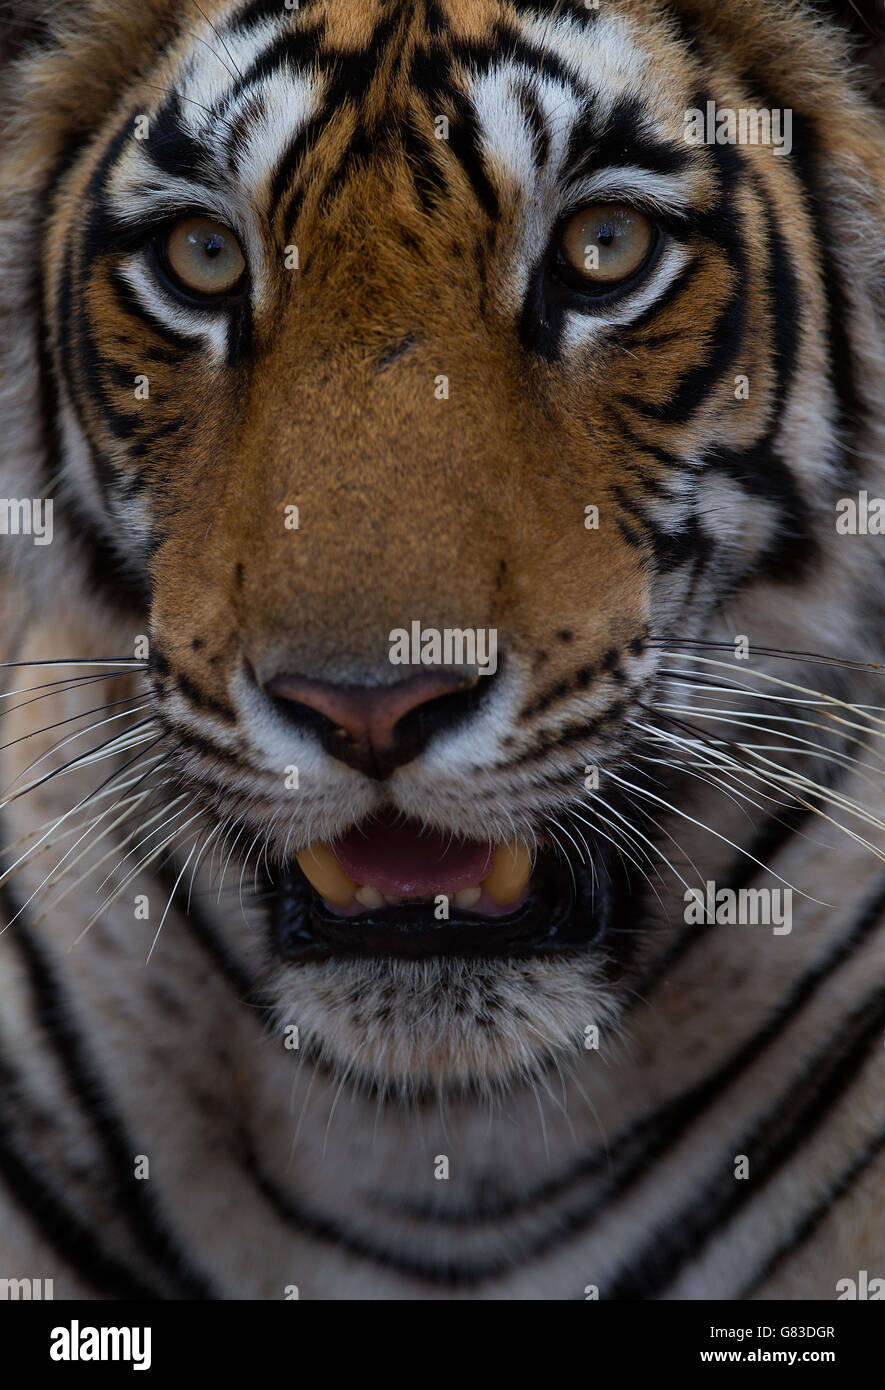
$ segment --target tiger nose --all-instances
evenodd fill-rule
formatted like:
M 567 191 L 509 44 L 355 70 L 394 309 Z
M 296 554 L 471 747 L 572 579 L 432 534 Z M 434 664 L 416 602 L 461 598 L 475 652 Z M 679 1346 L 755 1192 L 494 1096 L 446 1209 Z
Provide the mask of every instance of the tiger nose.
M 368 687 L 331 684 L 298 675 L 280 674 L 265 682 L 264 690 L 276 700 L 278 709 L 301 730 L 312 730 L 326 750 L 337 759 L 375 779 L 382 779 L 421 753 L 434 733 L 451 726 L 467 715 L 473 706 L 479 677 L 446 671 L 420 674 L 390 686 Z

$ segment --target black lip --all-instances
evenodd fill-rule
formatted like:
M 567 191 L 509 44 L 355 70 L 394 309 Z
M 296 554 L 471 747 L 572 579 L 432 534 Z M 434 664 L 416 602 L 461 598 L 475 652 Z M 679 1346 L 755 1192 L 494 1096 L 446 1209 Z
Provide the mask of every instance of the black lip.
M 582 949 L 600 942 L 613 924 L 619 892 L 605 863 L 573 865 L 543 853 L 535 866 L 530 897 L 517 912 L 492 919 L 464 911 L 446 921 L 435 921 L 432 903 L 405 904 L 346 919 L 331 914 L 296 866 L 271 885 L 271 926 L 276 948 L 284 958 L 297 963 L 340 957 L 394 957 L 421 959 L 433 956 L 481 958 L 522 958 Z

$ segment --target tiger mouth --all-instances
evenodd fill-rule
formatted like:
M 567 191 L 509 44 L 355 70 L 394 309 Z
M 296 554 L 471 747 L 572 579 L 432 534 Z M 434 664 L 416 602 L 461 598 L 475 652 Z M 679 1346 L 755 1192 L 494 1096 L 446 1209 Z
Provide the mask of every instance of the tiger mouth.
M 336 956 L 425 958 L 429 956 L 462 957 L 523 957 L 581 949 L 601 941 L 611 926 L 616 897 L 608 867 L 601 862 L 572 863 L 544 847 L 533 857 L 523 845 L 452 839 L 412 821 L 382 817 L 357 828 L 332 845 L 314 843 L 271 883 L 271 925 L 279 952 L 291 961 L 310 961 Z

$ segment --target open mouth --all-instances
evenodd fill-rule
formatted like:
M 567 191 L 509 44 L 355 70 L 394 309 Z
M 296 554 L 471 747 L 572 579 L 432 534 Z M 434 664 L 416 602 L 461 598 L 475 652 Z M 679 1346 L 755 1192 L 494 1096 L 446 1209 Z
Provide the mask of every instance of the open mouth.
M 272 884 L 272 924 L 279 950 L 291 960 L 314 960 L 334 955 L 421 958 L 429 956 L 528 956 L 582 948 L 600 941 L 611 923 L 615 897 L 609 866 L 603 862 L 571 864 L 548 848 L 533 854 L 523 845 L 454 838 L 402 817 L 383 815 L 356 827 L 332 844 L 315 843 L 298 854 L 296 863 Z

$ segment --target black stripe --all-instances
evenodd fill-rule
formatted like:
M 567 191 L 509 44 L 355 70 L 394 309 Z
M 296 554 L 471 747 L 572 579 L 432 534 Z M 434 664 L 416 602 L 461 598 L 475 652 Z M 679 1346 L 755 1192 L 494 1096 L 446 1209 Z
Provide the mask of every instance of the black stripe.
M 685 469 L 688 461 L 683 457 L 675 454 L 656 444 L 650 444 L 639 437 L 615 409 L 611 407 L 611 415 L 617 425 L 619 433 L 634 447 L 648 454 L 664 467 L 670 468 Z
M 198 181 L 214 186 L 217 182 L 218 176 L 214 166 L 214 152 L 212 147 L 203 143 L 200 135 L 195 135 L 186 128 L 182 110 L 184 98 L 173 89 L 150 121 L 150 139 L 142 143 L 142 153 L 156 169 L 172 177 L 186 180 L 191 186 Z
M 482 1260 L 460 1259 L 445 1256 L 435 1257 L 431 1248 L 426 1253 L 399 1251 L 388 1248 L 350 1230 L 339 1222 L 309 1209 L 290 1192 L 282 1190 L 262 1168 L 249 1139 L 244 1136 L 242 1158 L 243 1167 L 278 1219 L 302 1235 L 325 1243 L 405 1276 L 421 1279 L 433 1285 L 451 1288 L 472 1288 L 493 1277 L 512 1271 L 516 1257 L 510 1255 Z M 547 1242 L 538 1242 L 531 1254 Z
M 548 20 L 553 13 L 558 18 L 568 15 L 580 21 L 589 27 L 598 20 L 599 10 L 587 7 L 584 0 L 507 0 L 508 7 L 527 18 Z
M 695 365 L 682 375 L 675 390 L 663 404 L 656 405 L 637 397 L 623 397 L 622 403 L 630 406 L 645 417 L 669 424 L 684 424 L 703 404 L 712 390 L 717 389 L 732 363 L 743 340 L 746 324 L 748 266 L 743 234 L 735 216 L 736 194 L 743 172 L 743 162 L 737 148 L 729 146 L 717 146 L 713 155 L 718 168 L 719 203 L 715 211 L 697 220 L 698 231 L 718 243 L 734 273 L 734 283 L 710 330 L 711 347 Z
M 824 166 L 811 122 L 799 112 L 794 111 L 792 119 L 793 148 L 788 160 L 793 164 L 804 188 L 809 209 L 817 229 L 818 263 L 826 298 L 826 329 L 822 340 L 828 353 L 829 377 L 838 404 L 837 425 L 843 445 L 850 446 L 867 414 L 855 381 L 855 357 L 849 327 L 852 322 L 851 306 L 839 271 L 838 249 L 841 238 L 833 233 L 826 194 L 819 172 Z M 849 447 L 842 452 L 842 469 L 846 481 L 856 477 L 857 463 Z
M 233 83 L 226 94 L 219 110 L 219 117 L 225 119 L 232 106 L 244 96 L 252 96 L 252 90 L 267 79 L 281 73 L 284 68 L 301 75 L 306 75 L 316 65 L 336 60 L 341 55 L 339 50 L 323 47 L 325 36 L 325 19 L 319 16 L 314 22 L 295 31 L 285 31 L 272 41 Z M 278 8 L 275 18 L 282 20 L 285 14 Z
M 806 579 L 810 565 L 817 558 L 819 547 L 813 535 L 809 509 L 777 445 L 798 364 L 801 311 L 800 285 L 768 192 L 760 180 L 754 179 L 756 192 L 765 209 L 769 259 L 766 277 L 766 297 L 773 323 L 772 336 L 772 400 L 764 434 L 757 442 L 744 450 L 715 449 L 705 461 L 706 466 L 727 475 L 747 491 L 774 504 L 778 527 L 764 554 L 753 561 L 751 573 L 796 583 Z
M 148 578 L 133 564 L 129 553 L 121 550 L 96 528 L 73 491 L 62 478 L 59 510 L 66 524 L 67 537 L 77 553 L 84 577 L 111 607 L 131 617 L 132 610 L 143 613 L 150 602 Z M 50 347 L 50 331 L 46 316 L 47 290 L 46 283 L 47 269 L 41 258 L 38 284 L 35 288 L 34 299 L 39 320 L 38 343 L 40 386 L 40 417 L 44 443 L 44 456 L 41 460 L 42 490 L 45 496 L 54 495 L 51 478 L 61 467 L 64 451 L 59 414 L 60 394 Z M 57 334 L 63 360 L 69 329 L 72 281 L 68 263 L 62 268 L 57 311 L 59 315 Z M 68 150 L 48 181 L 44 196 L 47 224 L 51 221 L 55 196 L 60 180 L 82 150 L 80 143 Z
M 656 320 L 660 314 L 664 310 L 692 284 L 706 264 L 705 259 L 695 254 L 680 270 L 663 293 L 650 304 L 625 327 L 625 332 L 621 341 L 627 346 L 632 346 L 636 341 L 639 346 L 654 346 L 654 340 L 648 340 L 644 343 L 635 336 L 640 330 Z M 683 341 L 686 332 L 682 329 L 667 336 L 671 338 L 677 337 Z
M 286 10 L 280 0 L 247 0 L 249 1 L 230 15 L 222 29 L 222 33 L 229 34 L 268 22 L 290 23 L 314 7 L 316 0 L 299 0 L 299 7 L 297 11 Z
M 409 120 L 404 125 L 401 132 L 401 144 L 413 182 L 425 213 L 430 216 L 449 194 L 449 185 L 436 147 L 440 142 Z
M 90 1118 L 112 1175 L 117 1206 L 144 1250 L 177 1283 L 181 1297 L 208 1299 L 217 1297 L 208 1278 L 193 1270 L 193 1261 L 184 1257 L 155 1209 L 145 1184 L 134 1177 L 133 1158 L 136 1150 L 101 1083 L 88 1045 L 76 1026 L 56 976 L 35 936 L 28 928 L 8 882 L 0 886 L 0 902 L 10 929 L 20 947 L 35 999 L 36 1014 L 85 1117 Z
M 592 98 L 585 105 L 585 112 L 573 127 L 563 162 L 562 175 L 575 183 L 597 169 L 611 165 L 621 165 L 626 161 L 663 175 L 679 173 L 691 166 L 693 158 L 686 147 L 657 139 L 647 130 L 643 98 L 636 96 L 620 98 L 606 115 L 604 124 L 600 126 L 598 99 Z
M 542 169 L 548 160 L 550 145 L 550 137 L 545 116 L 536 92 L 532 86 L 525 82 L 520 85 L 517 95 L 521 111 L 532 136 L 533 157 L 536 168 Z
M 604 1174 L 606 1179 L 603 1189 L 587 1198 L 575 1212 L 571 1230 L 582 1229 L 610 1204 L 623 1196 L 635 1180 L 642 1177 L 663 1154 L 681 1139 L 691 1124 L 722 1095 L 728 1086 L 763 1054 L 837 968 L 860 947 L 881 922 L 885 907 L 885 884 L 857 920 L 824 959 L 800 978 L 766 1021 L 713 1072 L 689 1090 L 670 1099 L 631 1126 L 626 1132 L 574 1164 L 566 1174 L 550 1179 L 510 1203 L 497 1206 L 495 1217 L 516 1216 L 561 1196 L 591 1178 Z M 475 1221 L 485 1217 L 478 1208 L 464 1218 Z M 417 1209 L 407 1210 L 407 1215 L 430 1215 Z
M 486 76 L 492 68 L 505 62 L 509 65 L 521 65 L 565 87 L 580 100 L 591 94 L 570 64 L 550 50 L 537 46 L 526 39 L 517 27 L 499 19 L 490 29 L 488 37 L 482 40 L 457 38 L 433 41 L 423 48 L 416 49 L 411 72 L 412 84 L 434 104 L 445 98 L 448 84 L 454 81 L 454 68 L 459 66 L 480 76 Z
M 749 885 L 759 872 L 759 864 L 768 865 L 812 816 L 811 806 L 797 804 L 784 809 L 780 815 L 769 817 L 757 831 L 746 855 L 739 855 L 724 885 L 735 892 Z M 688 928 L 653 962 L 634 986 L 635 1007 L 646 999 L 663 977 L 669 974 L 684 957 L 713 926 L 710 922 Z
M 697 515 L 693 512 L 681 519 L 675 530 L 665 531 L 638 501 L 632 498 L 621 485 L 615 485 L 612 491 L 622 510 L 640 526 L 638 541 L 639 547 L 652 550 L 658 574 L 669 573 L 690 563 L 706 563 L 712 550 L 712 542 L 700 524 Z
M 879 924 L 885 907 L 885 886 L 828 955 L 800 979 L 768 1019 L 716 1072 L 633 1125 L 619 1140 L 577 1162 L 568 1172 L 508 1202 L 499 1203 L 491 1215 L 495 1220 L 515 1217 L 557 1198 L 604 1172 L 607 1178 L 604 1189 L 581 1201 L 573 1211 L 558 1214 L 552 1227 L 530 1242 L 518 1258 L 529 1258 L 547 1252 L 580 1233 L 678 1140 L 704 1109 L 715 1102 L 729 1084 L 771 1044 L 835 969 L 850 956 Z M 447 1260 L 439 1262 L 386 1249 L 302 1207 L 298 1200 L 283 1192 L 261 1170 L 254 1153 L 248 1152 L 245 1161 L 251 1176 L 282 1219 L 312 1237 L 334 1243 L 380 1265 L 448 1287 L 469 1287 L 512 1270 L 514 1256 L 493 1257 L 481 1262 Z M 224 970 L 242 1000 L 249 986 L 244 976 Z M 480 1207 L 459 1217 L 469 1224 L 490 1219 L 490 1214 Z M 432 1212 L 406 1211 L 409 1216 L 447 1220 L 435 1205 Z M 767 833 L 779 843 L 790 833 L 783 827 L 770 826 Z
M 271 206 L 275 211 L 298 166 L 329 123 L 332 113 L 345 103 L 355 107 L 364 100 L 372 82 L 377 76 L 384 52 L 398 26 L 397 12 L 393 12 L 379 22 L 367 39 L 365 47 L 357 51 L 324 50 L 321 55 L 324 71 L 331 74 L 320 112 L 309 121 L 298 134 L 275 172 L 271 187 Z M 292 227 L 298 203 L 293 198 L 282 213 L 285 227 Z M 358 151 L 348 149 L 341 155 L 345 166 Z M 354 140 L 365 139 L 358 124 Z
M 825 1193 L 793 1230 L 788 1238 L 778 1246 L 741 1292 L 735 1296 L 740 1299 L 751 1298 L 802 1245 L 808 1241 L 822 1222 L 833 1210 L 837 1203 L 856 1183 L 885 1149 L 885 1127 L 854 1156 L 849 1164 L 828 1187 Z
M 799 1074 L 749 1132 L 735 1142 L 736 1151 L 750 1156 L 751 1181 L 736 1182 L 729 1168 L 722 1171 L 716 1180 L 708 1181 L 690 1205 L 674 1215 L 665 1228 L 656 1230 L 607 1286 L 605 1297 L 615 1299 L 646 1299 L 658 1296 L 690 1260 L 696 1259 L 716 1233 L 773 1178 L 794 1153 L 813 1134 L 858 1075 L 885 1023 L 885 986 L 879 985 L 804 1064 Z
M 96 443 L 77 392 L 85 381 L 98 399 L 107 418 L 122 438 L 139 430 L 140 416 L 118 412 L 101 380 L 101 362 L 96 351 L 84 305 L 74 292 L 82 289 L 89 260 L 104 249 L 101 232 L 106 222 L 103 201 L 105 180 L 130 135 L 134 116 L 130 114 L 107 144 L 88 181 L 83 200 L 88 211 L 85 230 L 79 236 L 76 228 L 68 232 L 56 299 L 57 341 L 70 399 L 82 433 L 89 444 L 94 475 L 103 498 L 107 500 L 115 489 L 117 472 Z
M 286 152 L 279 161 L 272 178 L 269 199 L 271 217 L 275 215 L 283 195 L 290 185 L 295 173 L 313 148 L 328 124 L 328 117 L 324 109 L 323 113 L 310 119 L 298 132 Z M 282 216 L 284 225 L 288 230 L 293 224 L 297 203 L 293 197 L 289 202 Z
M 83 1224 L 69 1209 L 64 1198 L 41 1172 L 32 1152 L 25 1157 L 17 1150 L 13 1138 L 24 1102 L 20 1086 L 7 1059 L 0 1054 L 0 1173 L 8 1190 L 27 1218 L 81 1278 L 99 1294 L 116 1299 L 162 1299 L 164 1294 L 106 1250 L 92 1229 Z
M 448 147 L 459 162 L 469 181 L 477 199 L 490 221 L 496 224 L 500 215 L 500 206 L 497 193 L 488 175 L 480 146 L 481 135 L 477 119 L 467 98 L 459 93 L 449 98 L 455 111 L 450 124 Z
M 590 1199 L 574 1212 L 558 1213 L 545 1232 L 526 1241 L 519 1251 L 480 1260 L 441 1258 L 389 1249 L 351 1231 L 338 1222 L 311 1211 L 288 1192 L 282 1191 L 261 1167 L 249 1141 L 244 1139 L 243 1163 L 258 1188 L 280 1218 L 306 1236 L 337 1245 L 380 1266 L 448 1287 L 470 1287 L 508 1272 L 527 1259 L 538 1257 L 576 1237 L 599 1212 L 620 1195 L 617 1187 Z M 826 1085 L 819 1087 L 789 1130 L 788 1143 L 774 1146 L 766 1173 L 768 1177 L 789 1157 L 793 1144 L 837 1101 L 843 1086 L 849 1084 L 885 1017 L 885 989 L 880 989 L 847 1024 L 857 1035 L 829 1069 Z M 695 1254 L 712 1232 L 695 1228 L 704 1224 L 719 1194 L 706 1191 L 690 1234 L 685 1235 L 682 1219 L 665 1233 L 676 1246 L 676 1257 L 661 1271 L 660 1244 L 665 1237 L 658 1234 L 606 1292 L 606 1298 L 645 1298 L 653 1296 L 690 1256 Z M 574 1177 L 554 1180 L 510 1203 L 500 1203 L 491 1216 L 497 1221 L 520 1214 L 557 1195 Z M 650 1158 L 659 1156 L 641 1145 L 632 1167 L 634 1177 L 648 1171 Z M 400 1209 L 402 1214 L 444 1222 L 444 1215 L 434 1203 L 433 1209 Z M 471 1225 L 490 1218 L 484 1211 L 459 1212 L 451 1223 Z M 785 1109 L 782 1098 L 759 1129 L 760 1134 L 774 1130 Z M 734 1207 L 747 1196 L 729 1175 L 729 1190 L 724 1202 Z M 842 1036 L 842 1032 L 814 1060 L 809 1074 L 830 1059 Z M 606 1167 L 613 1159 L 611 1151 L 596 1156 L 594 1167 Z M 740 1151 L 754 1153 L 754 1171 L 758 1172 L 759 1162 L 748 1138 Z M 709 1098 L 718 1098 L 718 1088 Z
M 189 359 L 204 346 L 202 341 L 194 337 L 189 337 L 174 330 L 139 300 L 119 269 L 114 269 L 111 273 L 110 278 L 116 301 L 121 312 L 143 324 L 153 332 L 161 334 L 169 346 L 168 351 L 181 353 L 177 360 L 179 366 L 182 362 L 185 354 Z M 153 343 L 146 346 L 146 352 L 152 354 L 164 350 Z

